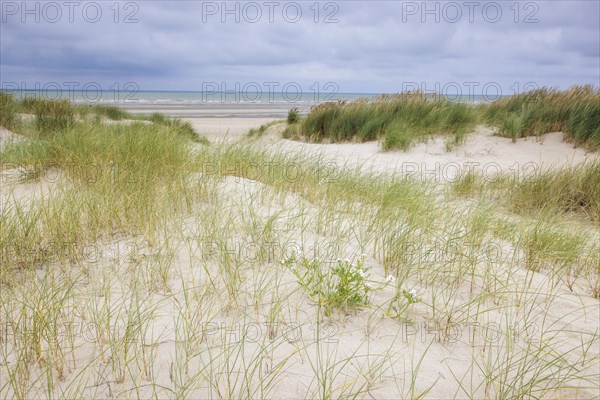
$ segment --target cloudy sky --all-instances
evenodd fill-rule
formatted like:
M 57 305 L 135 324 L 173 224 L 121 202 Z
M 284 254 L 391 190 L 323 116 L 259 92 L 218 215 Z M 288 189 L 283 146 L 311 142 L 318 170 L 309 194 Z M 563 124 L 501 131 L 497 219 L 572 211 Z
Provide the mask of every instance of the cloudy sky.
M 238 85 L 284 85 L 294 82 L 307 92 L 315 83 L 323 90 L 332 82 L 339 92 L 397 92 L 417 85 L 426 90 L 466 91 L 501 90 L 506 94 L 533 86 L 557 86 L 563 88 L 576 84 L 599 83 L 600 59 L 600 1 L 588 1 L 385 1 L 259 1 L 255 2 L 147 1 L 45 2 L 1 1 L 0 72 L 3 88 L 15 84 L 28 86 L 55 84 L 65 87 L 95 82 L 104 87 L 134 82 L 141 90 L 200 90 L 217 82 L 232 90 Z

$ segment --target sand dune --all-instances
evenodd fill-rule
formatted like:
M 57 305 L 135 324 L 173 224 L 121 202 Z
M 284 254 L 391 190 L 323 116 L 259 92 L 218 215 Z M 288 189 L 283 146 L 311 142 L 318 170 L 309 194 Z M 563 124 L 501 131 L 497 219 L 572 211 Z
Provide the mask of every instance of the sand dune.
M 203 198 L 155 232 L 134 236 L 112 236 L 88 245 L 82 259 L 51 263 L 42 270 L 19 272 L 2 302 L 7 320 L 14 321 L 20 309 L 13 300 L 23 298 L 28 307 L 54 292 L 68 299 L 53 309 L 60 324 L 71 324 L 57 343 L 43 341 L 50 364 L 54 390 L 64 396 L 103 397 L 271 398 L 344 397 L 391 399 L 418 397 L 434 399 L 520 397 L 521 391 L 547 398 L 595 398 L 598 388 L 593 379 L 600 365 L 597 332 L 600 325 L 600 303 L 591 295 L 585 271 L 566 286 L 567 276 L 548 270 L 533 271 L 526 266 L 527 255 L 508 230 L 499 234 L 501 223 L 525 233 L 536 217 L 514 216 L 495 204 L 438 193 L 432 207 L 433 221 L 423 211 L 405 221 L 400 207 L 384 218 L 376 205 L 313 198 L 300 187 L 286 190 L 270 185 L 263 175 L 254 180 L 231 173 L 213 180 L 201 171 L 187 177 L 192 185 L 209 185 Z M 280 139 L 275 126 L 262 137 L 244 142 L 248 147 L 286 155 L 300 154 L 341 170 L 356 166 L 364 172 L 409 173 L 447 187 L 466 164 L 487 173 L 486 166 L 495 165 L 494 173 L 516 171 L 529 165 L 563 167 L 598 159 L 598 153 L 589 154 L 562 141 L 560 132 L 512 143 L 482 126 L 469 135 L 465 143 L 447 152 L 442 138 L 418 144 L 406 152 L 382 152 L 378 143 L 313 144 Z M 338 310 L 327 317 L 291 271 L 300 260 L 313 260 L 327 270 L 345 261 L 368 265 L 369 305 L 360 309 Z M 1 188 L 3 209 L 59 195 L 66 189 L 65 179 L 42 179 L 38 182 L 7 181 Z M 212 119 L 189 119 L 197 131 L 225 147 L 271 119 Z M 404 229 L 413 229 L 406 239 L 421 251 L 397 254 L 398 287 L 390 278 L 389 243 Z M 44 396 L 45 364 L 35 363 L 30 372 L 37 380 L 27 386 L 27 396 Z M 576 227 L 592 242 L 600 233 L 592 223 L 583 222 Z M 19 351 L 5 354 L 9 362 L 0 369 L 4 381 Z M 459 246 L 440 255 L 434 251 L 456 239 Z M 476 218 L 484 219 L 482 234 L 471 232 Z M 3 384 L 0 391 L 11 396 L 17 386 Z M 2 129 L 0 144 L 17 136 Z M 3 348 L 19 349 L 17 342 L 4 342 Z M 473 248 L 467 243 L 478 236 L 483 240 Z M 417 300 L 406 304 L 409 289 Z M 17 176 L 19 172 L 9 168 L 3 174 Z M 489 245 L 501 252 L 490 256 Z M 379 233 L 374 226 L 386 220 Z M 427 233 L 427 223 L 435 233 Z

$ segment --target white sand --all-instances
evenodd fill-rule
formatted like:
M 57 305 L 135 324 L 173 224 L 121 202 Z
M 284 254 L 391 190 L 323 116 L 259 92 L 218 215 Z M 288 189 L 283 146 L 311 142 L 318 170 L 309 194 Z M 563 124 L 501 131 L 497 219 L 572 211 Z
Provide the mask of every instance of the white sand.
M 273 118 L 216 118 L 182 118 L 186 121 L 189 121 L 198 133 L 205 136 L 212 142 L 233 141 L 238 139 L 247 133 L 250 129 L 257 128 L 264 124 L 277 120 Z
M 437 182 L 451 180 L 459 173 L 474 169 L 489 175 L 502 172 L 507 173 L 531 173 L 540 168 L 574 165 L 599 157 L 598 153 L 589 153 L 562 140 L 562 132 L 545 134 L 540 140 L 534 137 L 519 139 L 513 144 L 510 139 L 494 136 L 494 130 L 481 126 L 468 136 L 465 143 L 449 151 L 446 150 L 445 139 L 441 137 L 422 143 L 418 143 L 406 151 L 393 151 L 383 152 L 378 142 L 357 143 L 311 144 L 288 140 L 281 141 L 281 149 L 303 153 L 310 152 L 321 153 L 343 164 L 347 162 L 351 165 L 360 165 L 365 168 L 381 172 L 396 171 L 402 173 L 411 173 L 421 177 L 435 177 Z
M 509 139 L 493 135 L 495 130 L 482 126 L 477 127 L 476 131 L 468 135 L 465 143 L 447 151 L 444 137 L 435 138 L 424 143 L 417 143 L 407 151 L 382 151 L 379 142 L 318 144 L 283 139 L 279 139 L 277 134 L 284 128 L 280 125 L 269 129 L 270 134 L 263 138 L 263 142 L 275 149 L 301 153 L 321 154 L 341 164 L 359 165 L 363 168 L 381 172 L 396 171 L 402 173 L 410 173 L 422 177 L 436 177 L 437 181 L 451 180 L 459 173 L 475 169 L 487 175 L 492 175 L 497 173 L 530 174 L 541 168 L 561 167 L 567 165 L 576 165 L 585 161 L 599 158 L 598 153 L 589 153 L 562 140 L 564 135 L 559 132 L 549 133 L 540 138 L 533 137 L 521 138 L 514 143 Z M 235 141 L 252 129 L 276 120 L 272 118 L 187 118 L 185 120 L 191 122 L 196 131 L 215 142 L 226 141 Z

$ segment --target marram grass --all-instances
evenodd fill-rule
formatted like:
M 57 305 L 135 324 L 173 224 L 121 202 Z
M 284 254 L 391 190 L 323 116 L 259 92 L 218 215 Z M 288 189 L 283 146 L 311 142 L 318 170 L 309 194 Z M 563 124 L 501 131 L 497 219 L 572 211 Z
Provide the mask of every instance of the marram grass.
M 484 120 L 500 128 L 500 134 L 508 137 L 517 138 L 528 136 L 538 136 L 550 132 L 563 131 L 567 139 L 577 145 L 584 145 L 591 149 L 600 149 L 600 88 L 589 85 L 573 87 L 565 91 L 554 89 L 542 88 L 522 94 L 501 99 L 491 104 L 484 113 Z
M 528 176 L 519 177 L 509 174 L 500 175 L 491 180 L 484 179 L 482 175 L 472 171 L 464 174 L 452 182 L 451 188 L 454 193 L 463 196 L 471 196 L 477 194 L 490 197 L 500 197 L 509 205 L 510 209 L 520 214 L 551 212 L 555 214 L 577 213 L 594 222 L 600 222 L 600 160 L 586 162 L 576 166 L 570 166 L 562 168 L 543 168 Z
M 462 135 L 475 126 L 477 115 L 474 108 L 466 104 L 424 97 L 420 92 L 412 94 L 383 95 L 371 100 L 363 99 L 351 102 L 341 101 L 334 103 L 326 103 L 313 107 L 307 117 L 301 120 L 299 130 L 307 140 L 319 142 L 326 140 L 332 142 L 381 140 L 384 150 L 399 149 L 408 149 L 414 141 L 424 140 L 436 134 L 447 134 L 456 136 L 459 142 Z M 295 136 L 288 132 L 283 135 Z
M 305 118 L 288 119 L 289 126 L 283 133 L 283 138 L 302 139 L 317 142 L 371 141 L 379 140 L 384 150 L 402 149 L 406 150 L 418 141 L 425 141 L 435 135 L 449 136 L 447 143 L 448 148 L 463 142 L 465 134 L 469 132 L 479 123 L 484 123 L 497 127 L 500 135 L 516 139 L 528 136 L 538 136 L 550 132 L 563 131 L 567 139 L 577 145 L 582 145 L 592 150 L 600 148 L 600 88 L 589 85 L 573 87 L 565 91 L 543 88 L 501 99 L 489 104 L 472 105 L 424 95 L 420 93 L 402 93 L 394 95 L 382 95 L 373 99 L 360 99 L 353 101 L 328 102 L 313 107 Z
M 1 153 L 3 165 L 37 171 L 35 175 L 43 180 L 51 170 L 58 171 L 66 180 L 66 187 L 53 192 L 47 197 L 32 205 L 24 203 L 11 209 L 3 209 L 1 216 L 3 228 L 0 241 L 5 249 L 0 260 L 3 270 L 13 266 L 20 257 L 35 254 L 34 258 L 27 259 L 35 264 L 37 258 L 61 257 L 76 250 L 56 245 L 67 243 L 82 245 L 118 233 L 153 235 L 152 231 L 177 210 L 201 194 L 204 186 L 188 183 L 188 175 L 194 170 L 189 148 L 189 138 L 184 134 L 176 133 L 160 126 L 137 123 L 129 125 L 108 125 L 85 122 L 42 140 L 10 145 Z

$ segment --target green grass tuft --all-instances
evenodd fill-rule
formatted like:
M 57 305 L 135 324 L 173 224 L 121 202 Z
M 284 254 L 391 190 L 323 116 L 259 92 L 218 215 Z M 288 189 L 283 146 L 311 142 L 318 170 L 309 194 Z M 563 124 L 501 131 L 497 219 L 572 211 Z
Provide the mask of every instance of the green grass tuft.
M 276 120 L 263 124 L 257 128 L 253 128 L 249 130 L 246 134 L 246 136 L 250 138 L 255 137 L 260 137 L 264 135 L 271 126 L 277 125 L 282 123 L 282 120 Z
M 16 102 L 11 94 L 0 91 L 0 126 L 13 130 L 19 126 L 20 120 L 17 114 L 18 108 L 18 103 Z
M 566 134 L 566 138 L 577 145 L 584 145 L 590 149 L 600 149 L 600 88 L 589 85 L 573 87 L 565 91 L 555 89 L 542 88 L 522 94 L 501 99 L 491 104 L 484 113 L 484 119 L 489 123 L 500 127 L 500 135 L 510 137 L 514 140 L 518 138 L 529 136 L 538 136 L 550 132 L 562 131 Z
M 361 99 L 352 102 L 340 101 L 336 103 L 326 103 L 313 107 L 307 117 L 302 121 L 299 129 L 308 140 L 319 142 L 325 140 L 334 142 L 347 141 L 361 141 L 382 140 L 383 150 L 408 149 L 414 142 L 425 140 L 439 134 L 448 134 L 462 137 L 468 130 L 474 127 L 478 119 L 475 108 L 467 104 L 428 98 L 419 93 L 410 94 L 383 95 L 371 100 Z
M 332 142 L 381 140 L 383 150 L 408 149 L 416 142 L 427 140 L 435 135 L 449 135 L 446 145 L 448 150 L 464 142 L 466 134 L 482 121 L 499 128 L 499 135 L 512 138 L 513 142 L 520 138 L 528 136 L 538 136 L 549 132 L 562 131 L 568 140 L 592 150 L 600 149 L 600 89 L 591 85 L 574 87 L 565 91 L 544 88 L 501 99 L 491 104 L 471 105 L 439 98 L 427 97 L 420 93 L 403 93 L 392 95 L 382 95 L 372 99 L 361 99 L 350 101 L 327 102 L 313 107 L 307 117 L 291 124 L 282 135 L 287 138 L 300 138 L 316 142 L 328 141 Z
M 92 108 L 96 115 L 101 115 L 106 117 L 112 120 L 120 120 L 125 119 L 132 118 L 131 114 L 124 110 L 116 106 L 104 105 L 97 105 Z
M 296 107 L 293 108 L 288 111 L 287 122 L 289 124 L 293 124 L 299 122 L 300 110 Z
M 74 119 L 74 114 L 69 102 L 67 101 L 52 101 L 48 100 L 37 103 L 35 110 L 36 126 L 39 132 L 42 137 L 54 134 L 55 132 L 67 129 L 73 125 Z
M 532 177 L 519 181 L 512 186 L 509 195 L 513 209 L 522 212 L 532 210 L 557 209 L 563 212 L 581 212 L 593 220 L 600 221 L 600 161 L 595 161 L 574 167 L 557 170 L 540 171 Z
M 197 134 L 192 125 L 189 121 L 183 121 L 179 119 L 175 118 L 169 118 L 162 114 L 158 113 L 154 113 L 147 119 L 157 125 L 167 127 L 169 131 L 181 136 L 186 137 L 197 143 L 208 145 L 209 143 L 208 139 L 201 135 Z
M 51 168 L 60 171 L 70 184 L 58 194 L 43 200 L 29 212 L 7 211 L 0 213 L 0 220 L 6 229 L 0 236 L 0 243 L 8 249 L 10 244 L 20 244 L 17 250 L 2 253 L 0 261 L 2 268 L 11 268 L 20 264 L 14 260 L 28 260 L 28 253 L 44 258 L 39 262 L 62 256 L 89 242 L 121 233 L 142 234 L 152 237 L 154 230 L 197 190 L 187 186 L 187 178 L 192 167 L 190 151 L 186 143 L 188 139 L 181 135 L 167 135 L 164 127 L 139 123 L 128 125 L 111 125 L 99 124 L 89 121 L 42 140 L 35 140 L 9 145 L 1 154 L 2 161 L 15 167 L 34 168 L 40 177 Z M 64 248 L 67 243 L 76 244 L 74 249 Z

